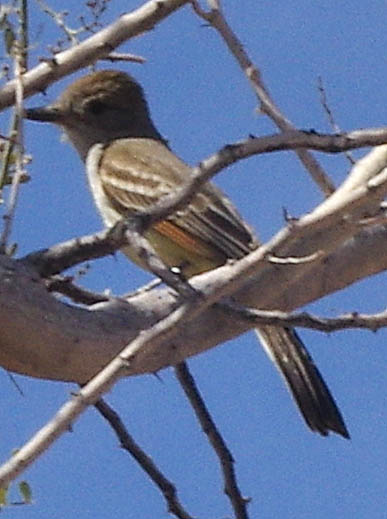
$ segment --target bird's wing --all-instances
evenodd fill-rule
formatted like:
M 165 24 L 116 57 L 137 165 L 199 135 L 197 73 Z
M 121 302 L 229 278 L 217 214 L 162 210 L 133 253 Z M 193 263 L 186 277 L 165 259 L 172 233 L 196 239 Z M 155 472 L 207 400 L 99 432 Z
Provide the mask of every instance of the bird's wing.
M 120 212 L 127 213 L 140 212 L 154 205 L 164 196 L 184 185 L 191 173 L 191 169 L 177 157 L 160 141 L 149 139 L 119 139 L 107 146 L 102 155 L 99 171 L 104 190 Z M 214 247 L 227 258 L 239 258 L 245 255 L 258 245 L 251 230 L 243 220 L 229 199 L 213 183 L 206 183 L 188 206 L 168 217 L 167 221 L 182 230 Z M 161 222 L 154 227 L 161 233 L 169 233 L 173 228 Z

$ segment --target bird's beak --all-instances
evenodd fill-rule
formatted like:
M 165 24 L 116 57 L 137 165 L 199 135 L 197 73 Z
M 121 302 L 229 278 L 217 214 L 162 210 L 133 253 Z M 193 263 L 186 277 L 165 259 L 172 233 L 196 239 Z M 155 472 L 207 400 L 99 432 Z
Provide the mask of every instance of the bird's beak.
M 63 120 L 64 116 L 62 112 L 57 107 L 53 105 L 48 105 L 50 106 L 46 106 L 28 109 L 24 110 L 24 117 L 31 120 L 42 122 L 48 122 L 60 124 Z

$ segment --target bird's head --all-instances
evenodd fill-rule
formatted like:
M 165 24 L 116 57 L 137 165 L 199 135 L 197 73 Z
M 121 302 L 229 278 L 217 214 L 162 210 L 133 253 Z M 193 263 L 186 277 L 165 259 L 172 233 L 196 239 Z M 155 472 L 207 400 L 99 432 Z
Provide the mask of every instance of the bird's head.
M 26 110 L 25 115 L 27 119 L 43 122 L 50 122 L 61 126 L 82 157 L 84 159 L 90 147 L 97 143 L 105 143 L 117 138 L 132 137 L 141 137 L 161 139 L 151 120 L 143 89 L 135 79 L 124 72 L 113 70 L 102 70 L 82 77 L 67 87 L 57 100 L 50 105 Z

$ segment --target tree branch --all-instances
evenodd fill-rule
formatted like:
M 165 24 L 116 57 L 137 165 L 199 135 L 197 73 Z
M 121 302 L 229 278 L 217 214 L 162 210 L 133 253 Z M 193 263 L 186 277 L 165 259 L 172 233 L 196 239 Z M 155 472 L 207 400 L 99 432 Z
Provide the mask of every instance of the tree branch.
M 185 394 L 189 401 L 200 424 L 219 460 L 224 480 L 224 491 L 230 500 L 234 511 L 236 519 L 248 519 L 247 506 L 249 499 L 244 498 L 239 489 L 234 468 L 235 461 L 215 423 L 209 412 L 186 362 L 181 362 L 175 368 L 175 374 Z
M 119 378 L 129 373 L 132 365 L 136 363 L 136 358 L 139 352 L 161 346 L 165 341 L 169 342 L 177 335 L 180 325 L 191 320 L 204 311 L 207 305 L 206 300 L 197 301 L 184 303 L 169 315 L 149 329 L 141 332 L 104 368 L 89 382 L 81 388 L 78 394 L 72 396 L 71 400 L 64 404 L 52 419 L 5 463 L 0 468 L 0 487 L 5 488 L 15 478 L 27 469 L 60 435 L 69 430 L 70 426 L 83 412 L 89 406 L 93 404 L 106 392 L 110 389 Z
M 0 363 L 5 369 L 35 377 L 83 383 L 89 379 L 105 365 L 142 329 L 147 329 L 167 315 L 176 307 L 176 298 L 167 287 L 139 292 L 125 300 L 110 297 L 108 302 L 90 307 L 93 311 L 63 304 L 47 292 L 45 285 L 34 272 L 21 263 L 6 257 L 0 257 L 0 326 L 2 330 L 0 341 Z M 242 304 L 254 307 L 289 311 L 343 288 L 360 279 L 387 269 L 387 226 L 378 226 L 361 233 L 346 242 L 321 262 L 316 262 L 309 266 L 304 276 L 299 276 L 295 284 L 291 284 L 293 268 L 300 269 L 306 266 L 264 264 L 265 270 L 248 279 L 233 296 Z M 236 319 L 230 320 L 223 310 L 213 307 L 180 331 L 175 340 L 138 358 L 130 373 L 137 374 L 156 371 L 170 365 L 175 365 L 188 357 L 199 353 L 246 331 L 253 326 Z M 232 271 L 237 272 L 239 264 L 225 266 L 191 280 L 193 287 L 205 297 L 210 297 L 212 287 L 228 282 Z
M 216 284 L 216 278 L 224 271 L 237 270 L 239 265 L 227 266 L 194 279 L 194 287 L 205 295 L 199 302 L 187 303 L 172 312 L 176 301 L 168 291 L 149 291 L 138 296 L 136 310 L 132 300 L 130 305 L 113 300 L 111 305 L 98 305 L 94 312 L 64 305 L 48 296 L 43 287 L 23 266 L 4 256 L 0 261 L 2 269 L 0 280 L 0 294 L 1 302 L 0 325 L 3 331 L 0 350 L 1 364 L 13 363 L 11 369 L 35 376 L 73 380 L 77 379 L 82 383 L 91 371 L 99 372 L 101 367 L 128 343 L 128 336 L 136 337 L 129 346 L 61 409 L 53 420 L 49 423 L 0 470 L 0 486 L 4 485 L 19 474 L 71 424 L 87 406 L 94 403 L 114 382 L 119 376 L 155 370 L 177 363 L 189 355 L 196 353 L 247 329 L 247 325 L 224 317 L 224 312 L 216 308 L 208 309 L 208 305 L 214 297 L 213 288 Z M 370 241 L 362 254 L 368 257 Z M 348 259 L 350 272 L 353 254 L 349 254 Z M 261 294 L 259 282 L 254 288 Z M 147 330 L 136 336 L 135 330 Z M 386 248 L 387 240 L 383 239 L 381 244 Z M 157 323 L 151 328 L 150 318 Z M 378 234 L 375 246 L 381 241 Z M 209 325 L 213 333 L 207 332 Z M 387 227 L 383 232 L 387 235 Z
M 168 480 L 153 461 L 139 445 L 129 433 L 119 416 L 103 399 L 99 399 L 95 404 L 97 411 L 102 415 L 112 428 L 120 442 L 122 448 L 126 450 L 137 462 L 159 489 L 163 495 L 167 504 L 169 512 L 173 514 L 179 519 L 194 519 L 183 507 L 178 499 L 175 485 Z
M 385 269 L 387 260 L 386 245 L 387 226 L 374 226 L 367 231 L 357 222 L 365 212 L 371 214 L 387 192 L 387 171 L 382 169 L 387 159 L 387 146 L 377 148 L 355 166 L 350 176 L 334 194 L 313 211 L 279 232 L 269 242 L 239 261 L 190 280 L 194 289 L 199 291 L 207 308 L 221 298 L 233 295 L 237 302 L 256 308 L 288 311 L 351 283 L 360 278 Z M 176 306 L 176 299 L 170 291 L 161 289 L 138 294 L 126 301 L 110 298 L 108 302 L 93 306 L 94 312 L 64 305 L 47 295 L 44 285 L 36 282 L 36 277 L 19 263 L 9 265 L 4 257 L 5 270 L 0 281 L 2 285 L 0 322 L 3 332 L 0 362 L 6 369 L 44 378 L 71 380 L 82 383 L 89 379 L 144 328 L 148 328 L 168 315 Z M 229 323 L 219 310 L 207 323 L 203 315 L 195 328 L 186 327 L 188 335 L 171 342 L 161 350 L 156 347 L 139 354 L 129 373 L 152 372 L 168 365 L 174 365 L 186 358 L 248 329 L 247 323 Z M 316 261 L 278 264 L 269 260 L 273 255 L 281 258 L 307 256 L 319 251 Z M 202 332 L 209 325 L 212 331 L 211 338 Z M 9 278 L 15 291 L 8 290 Z M 84 355 L 89 359 L 87 363 L 83 362 Z
M 99 59 L 105 57 L 125 41 L 146 31 L 150 30 L 176 10 L 186 4 L 188 0 L 151 0 L 136 10 L 122 15 L 119 19 L 74 47 L 59 53 L 53 58 L 49 58 L 24 74 L 23 79 L 24 93 L 25 97 L 44 91 L 51 84 L 61 78 L 89 65 L 94 63 Z M 15 98 L 16 80 L 11 80 L 0 91 L 0 110 L 13 105 Z
M 284 131 L 294 130 L 292 123 L 282 114 L 279 108 L 275 103 L 263 81 L 261 72 L 249 57 L 242 44 L 227 22 L 221 10 L 220 4 L 220 0 L 206 0 L 210 8 L 209 13 L 201 9 L 197 0 L 191 0 L 192 5 L 195 12 L 217 30 L 249 81 L 255 93 L 261 104 L 261 111 L 270 117 L 280 130 Z M 296 153 L 298 157 L 315 182 L 327 197 L 334 192 L 335 188 L 331 181 L 313 155 L 306 150 L 302 149 L 295 149 Z
M 365 146 L 387 142 L 387 129 L 375 129 L 373 130 L 359 130 L 339 135 L 326 135 L 301 132 L 297 131 L 253 139 L 226 146 L 200 163 L 193 171 L 192 176 L 182 188 L 162 198 L 160 202 L 151 209 L 133 218 L 141 221 L 139 226 L 143 230 L 163 219 L 190 202 L 202 185 L 220 171 L 233 163 L 256 154 L 305 147 L 333 153 Z M 22 260 L 31 264 L 42 277 L 58 274 L 64 270 L 90 259 L 96 259 L 114 253 L 131 239 L 127 233 L 130 229 L 132 224 L 121 222 L 113 228 L 95 234 L 74 239 L 28 255 Z M 368 169 L 368 162 L 364 167 Z M 359 163 L 364 164 L 364 160 Z
M 347 329 L 367 329 L 374 332 L 379 329 L 387 326 L 387 311 L 383 311 L 375 314 L 364 314 L 357 312 L 353 312 L 333 318 L 325 318 L 312 315 L 306 312 L 292 313 L 276 311 L 265 311 L 242 307 L 234 304 L 226 303 L 218 303 L 217 305 L 234 318 L 245 320 L 253 326 L 270 325 L 285 327 L 299 327 L 311 329 L 329 333 L 335 331 Z

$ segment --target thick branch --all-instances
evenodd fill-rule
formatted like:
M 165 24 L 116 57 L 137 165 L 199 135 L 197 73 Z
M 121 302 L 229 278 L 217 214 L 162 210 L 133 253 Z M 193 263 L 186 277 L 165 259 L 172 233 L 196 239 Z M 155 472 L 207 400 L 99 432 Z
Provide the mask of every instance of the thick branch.
M 93 311 L 66 305 L 54 298 L 35 274 L 24 265 L 3 256 L 0 260 L 0 326 L 2 330 L 0 341 L 0 364 L 6 369 L 35 377 L 60 380 L 68 380 L 83 383 L 110 361 L 141 329 L 145 329 L 171 312 L 177 302 L 169 289 L 161 288 L 140 293 L 126 302 L 113 299 L 108 303 L 95 306 Z M 387 269 L 387 227 L 379 226 L 352 239 L 326 258 L 323 265 L 315 264 L 304 277 L 300 277 L 296 286 L 288 286 L 283 290 L 282 266 L 268 265 L 265 276 L 261 275 L 259 279 L 250 279 L 240 290 L 244 303 L 262 308 L 265 294 L 279 294 L 269 307 L 288 311 L 343 288 L 359 279 Z M 194 355 L 232 338 L 252 327 L 252 324 L 232 319 L 222 310 L 214 307 L 210 309 L 180 331 L 175 340 L 155 352 L 138 360 L 130 373 L 154 372 L 168 365 L 175 365 L 189 356 Z M 205 293 L 216 283 L 229 277 L 230 271 L 238 267 L 230 265 L 193 279 L 192 284 L 198 290 Z
M 47 370 L 46 378 L 63 378 L 67 371 L 70 380 L 80 377 L 78 381 L 84 382 L 93 367 L 98 374 L 68 403 L 60 411 L 38 434 L 3 466 L 0 472 L 0 485 L 5 485 L 33 461 L 41 450 L 47 448 L 80 414 L 87 406 L 95 402 L 120 376 L 155 370 L 167 365 L 176 364 L 184 358 L 214 345 L 217 340 L 223 341 L 229 335 L 243 331 L 247 326 L 241 326 L 232 319 L 224 319 L 225 314 L 208 308 L 220 274 L 236 268 L 240 265 L 227 266 L 193 280 L 194 287 L 207 296 L 199 300 L 186 303 L 174 311 L 175 299 L 167 290 L 161 291 L 152 291 L 141 294 L 121 309 L 119 301 L 113 301 L 111 306 L 100 305 L 95 313 L 65 306 L 49 297 L 43 287 L 23 265 L 4 256 L 0 262 L 2 270 L 0 277 L 0 325 L 3 331 L 0 351 L 2 364 L 6 356 L 14 364 L 9 368 L 36 376 L 42 376 L 42 371 Z M 100 370 L 112 357 L 116 357 L 105 368 Z M 259 291 L 260 286 L 258 282 L 255 288 Z M 274 285 L 274 293 L 278 287 Z M 384 238 L 384 248 L 387 242 Z
M 387 191 L 387 172 L 384 168 L 387 158 L 387 145 L 375 149 L 355 165 L 351 174 L 339 189 L 312 212 L 278 233 L 269 242 L 236 263 L 227 265 L 191 281 L 194 288 L 200 291 L 202 298 L 197 306 L 202 310 L 223 297 L 233 295 L 239 303 L 262 309 L 290 310 L 325 294 L 347 285 L 357 279 L 386 268 L 387 256 L 386 226 L 375 226 L 368 231 L 359 232 L 358 220 L 365 214 L 372 215 Z M 0 354 L 0 364 L 7 369 L 39 377 L 84 382 L 103 367 L 142 330 L 147 329 L 171 313 L 179 303 L 169 289 L 160 289 L 138 294 L 126 302 L 114 299 L 94 306 L 92 312 L 64 305 L 47 294 L 45 287 L 25 266 L 3 257 L 2 263 L 4 270 L 0 278 L 1 300 L 0 324 L 2 331 Z M 245 323 L 230 322 L 221 310 L 214 309 L 193 318 L 179 329 L 173 340 L 168 340 L 161 349 L 155 346 L 138 353 L 132 362 L 128 374 L 156 371 L 167 365 L 172 365 L 245 331 L 249 326 Z M 269 260 L 273 257 L 304 257 L 317 258 L 297 263 L 284 261 L 280 264 Z M 357 270 L 351 268 L 356 263 Z

